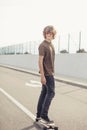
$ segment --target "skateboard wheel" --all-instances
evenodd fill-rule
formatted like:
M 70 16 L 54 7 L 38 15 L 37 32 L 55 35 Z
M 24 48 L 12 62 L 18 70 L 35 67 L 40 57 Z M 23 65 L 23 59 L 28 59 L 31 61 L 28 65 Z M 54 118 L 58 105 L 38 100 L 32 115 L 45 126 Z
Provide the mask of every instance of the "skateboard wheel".
M 58 127 L 55 127 L 54 130 L 58 130 Z
M 44 126 L 43 130 L 47 130 L 46 126 L 45 128 Z

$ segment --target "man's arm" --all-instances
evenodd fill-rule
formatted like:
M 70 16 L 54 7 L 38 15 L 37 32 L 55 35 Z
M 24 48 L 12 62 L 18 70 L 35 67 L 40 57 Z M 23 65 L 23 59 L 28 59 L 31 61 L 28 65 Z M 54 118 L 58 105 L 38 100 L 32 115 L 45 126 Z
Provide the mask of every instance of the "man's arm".
M 39 60 L 38 64 L 39 62 L 39 66 L 41 77 L 41 83 L 45 85 L 46 83 L 46 79 L 44 75 L 43 62 L 43 60 L 44 56 L 39 56 Z

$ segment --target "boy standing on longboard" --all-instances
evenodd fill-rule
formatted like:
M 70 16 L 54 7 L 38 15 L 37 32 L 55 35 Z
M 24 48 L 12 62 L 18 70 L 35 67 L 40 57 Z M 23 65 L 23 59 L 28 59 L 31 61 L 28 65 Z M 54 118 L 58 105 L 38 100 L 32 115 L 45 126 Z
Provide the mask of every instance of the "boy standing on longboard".
M 39 49 L 39 66 L 41 77 L 42 88 L 41 93 L 39 97 L 38 103 L 37 106 L 37 115 L 36 120 L 37 122 L 40 118 L 41 119 L 45 121 L 51 123 L 49 122 L 53 122 L 49 119 L 48 115 L 48 111 L 52 100 L 55 94 L 55 88 L 54 73 L 54 68 L 55 52 L 54 47 L 52 43 L 52 40 L 55 38 L 56 32 L 53 26 L 46 26 L 43 31 L 44 41 L 40 44 Z

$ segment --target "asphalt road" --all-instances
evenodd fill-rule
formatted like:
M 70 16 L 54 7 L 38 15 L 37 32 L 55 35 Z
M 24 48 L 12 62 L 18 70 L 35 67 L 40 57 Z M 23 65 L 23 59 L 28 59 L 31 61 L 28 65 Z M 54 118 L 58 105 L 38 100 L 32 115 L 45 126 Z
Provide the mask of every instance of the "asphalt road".
M 0 67 L 0 130 L 40 130 L 40 128 L 36 125 L 34 123 L 36 112 L 37 103 L 41 88 L 40 79 L 40 77 L 21 72 L 6 68 Z M 87 130 L 87 89 L 82 88 L 66 84 L 58 82 L 56 82 L 56 94 L 54 98 L 50 107 L 49 113 L 49 117 L 53 120 L 55 121 L 56 126 L 60 127 L 59 128 L 59 130 Z

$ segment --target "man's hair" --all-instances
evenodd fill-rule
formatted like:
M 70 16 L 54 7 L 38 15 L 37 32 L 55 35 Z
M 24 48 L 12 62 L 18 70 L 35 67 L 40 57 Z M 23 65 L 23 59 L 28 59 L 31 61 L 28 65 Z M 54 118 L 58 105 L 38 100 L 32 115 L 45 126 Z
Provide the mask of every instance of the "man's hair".
M 46 37 L 47 32 L 48 33 L 52 33 L 53 35 L 53 40 L 55 38 L 56 32 L 56 31 L 52 25 L 48 25 L 50 26 L 46 26 L 43 31 L 43 35 L 45 39 Z

